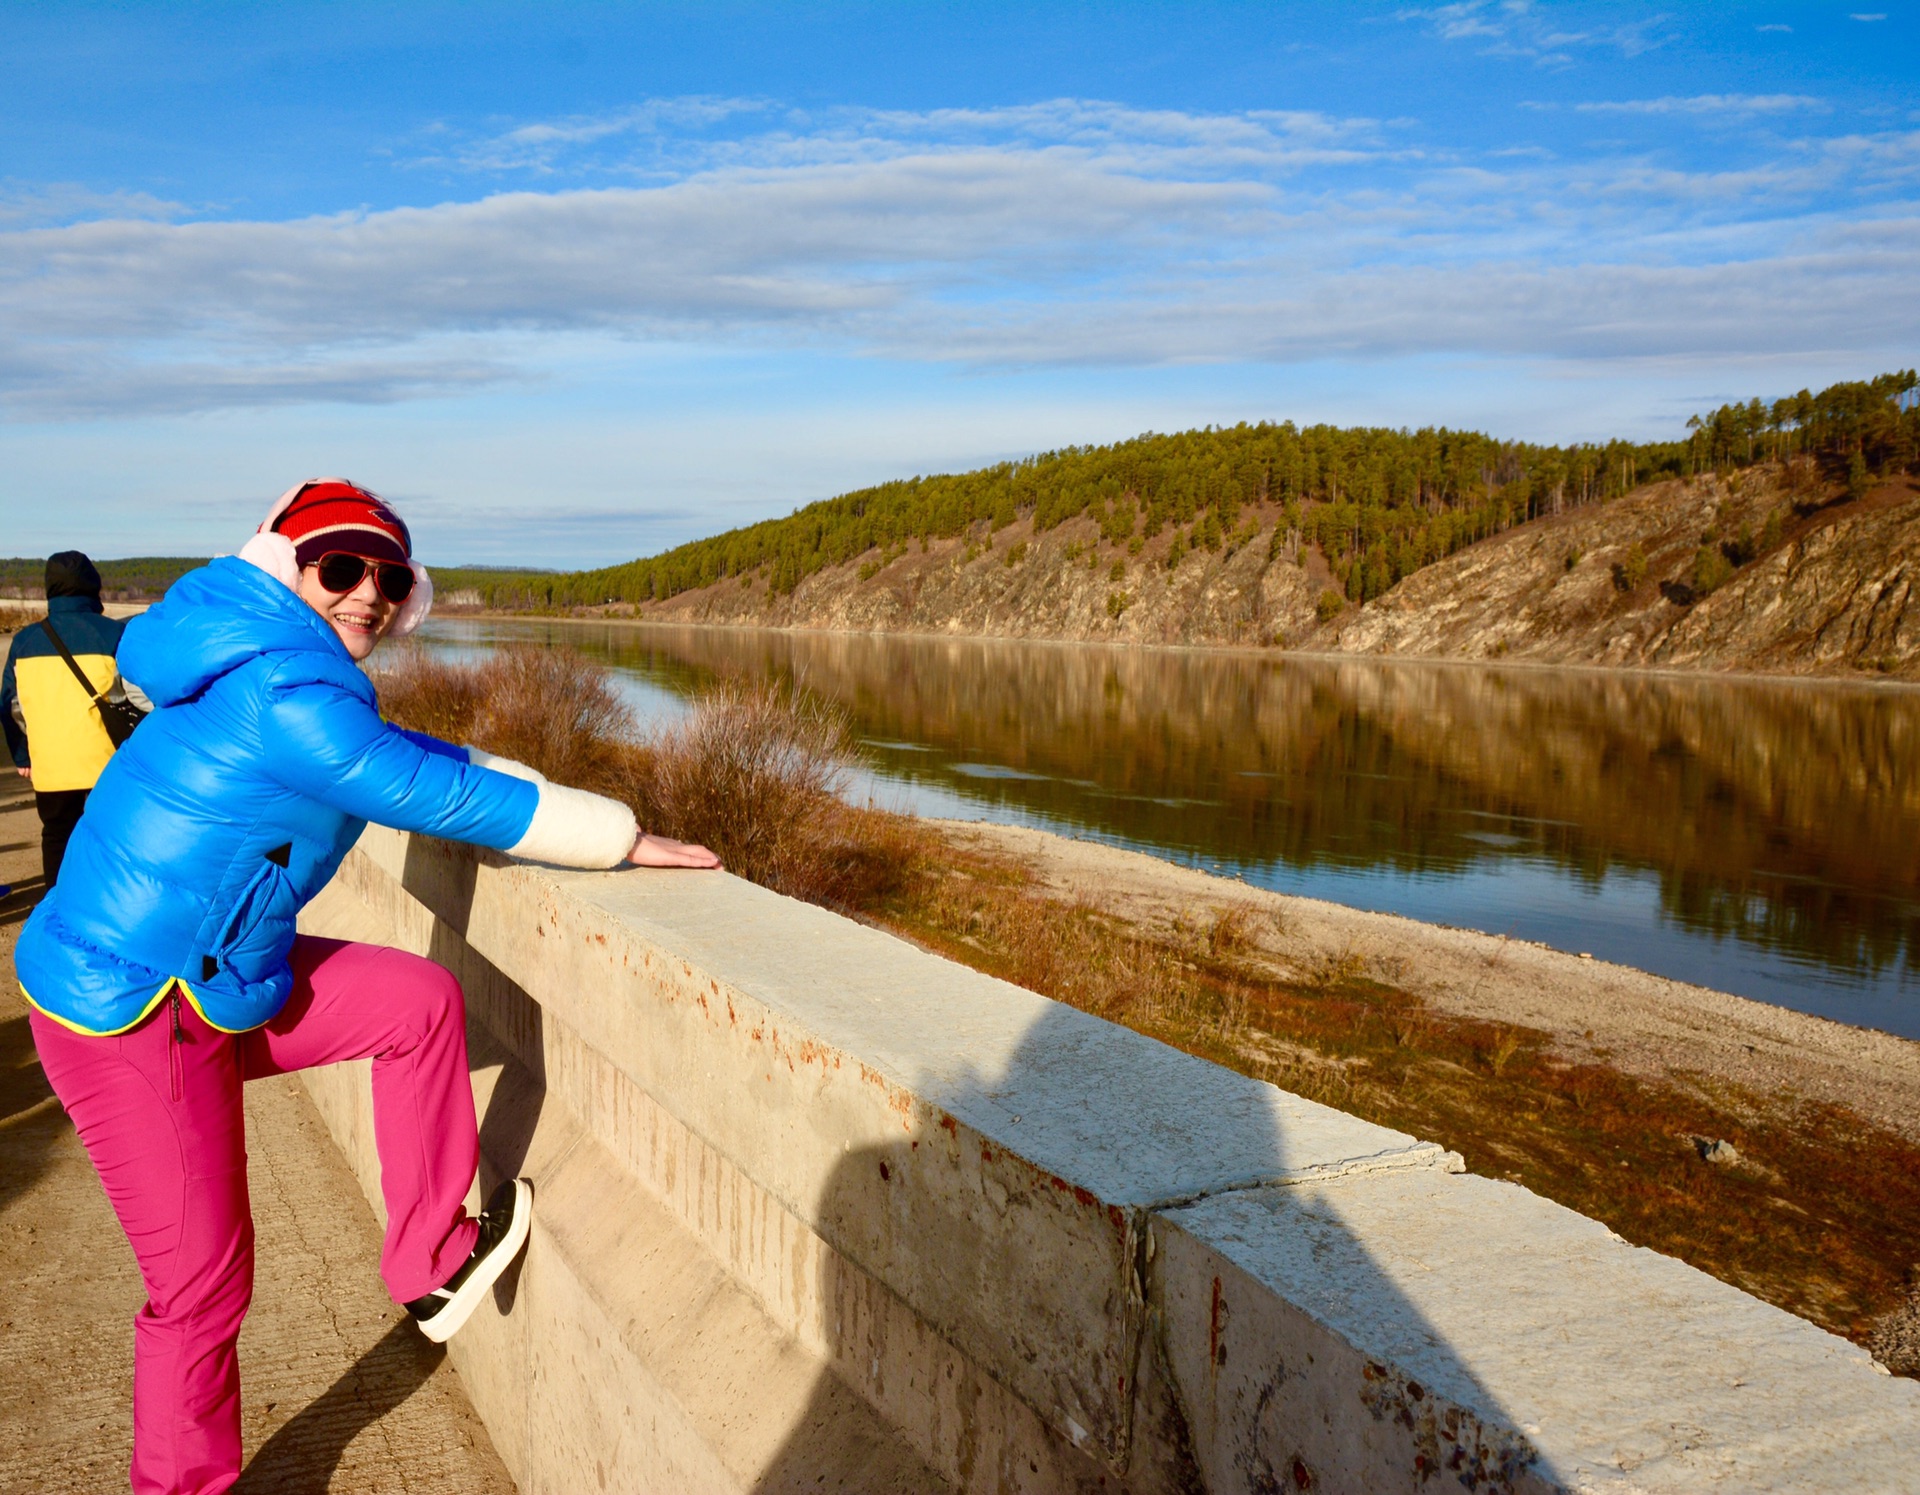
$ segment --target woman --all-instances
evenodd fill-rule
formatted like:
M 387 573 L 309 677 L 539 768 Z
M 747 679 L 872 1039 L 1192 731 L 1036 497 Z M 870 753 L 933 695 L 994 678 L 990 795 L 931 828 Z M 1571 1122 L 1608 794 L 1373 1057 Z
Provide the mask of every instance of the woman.
M 242 551 L 179 579 L 159 605 L 127 625 L 118 658 L 156 707 L 104 771 L 72 840 L 61 880 L 23 929 L 15 959 L 42 1065 L 88 1150 L 137 1258 L 149 1296 L 136 1318 L 132 1489 L 143 1493 L 225 1491 L 239 1475 L 241 1445 L 236 1340 L 252 1291 L 253 1239 L 247 1192 L 241 1085 L 253 1078 L 369 1056 L 387 1222 L 380 1269 L 388 1289 L 435 1341 L 454 1333 L 527 1240 L 531 1196 L 526 1180 L 504 1182 L 476 1221 L 462 1207 L 478 1162 L 460 986 L 443 967 L 401 951 L 295 935 L 295 915 L 327 882 L 368 821 L 466 841 L 565 866 L 717 867 L 707 849 L 640 834 L 625 805 L 549 783 L 527 767 L 385 724 L 359 665 L 383 637 L 407 634 L 427 615 L 432 589 L 398 514 L 374 494 L 340 479 L 317 479 L 288 492 Z

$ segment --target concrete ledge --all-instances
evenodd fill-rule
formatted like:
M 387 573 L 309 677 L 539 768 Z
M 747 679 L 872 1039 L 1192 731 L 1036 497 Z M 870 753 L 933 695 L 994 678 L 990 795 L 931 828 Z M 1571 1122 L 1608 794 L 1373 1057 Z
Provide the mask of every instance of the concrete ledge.
M 1232 1193 L 1166 1213 L 1154 1222 L 1154 1301 L 1165 1304 L 1168 1347 L 1211 1489 L 1282 1488 L 1296 1458 L 1307 1468 L 1357 1467 L 1366 1491 L 1416 1489 L 1428 1470 L 1480 1480 L 1468 1488 L 1780 1491 L 1882 1490 L 1920 1487 L 1914 1454 L 1920 1386 L 1886 1377 L 1859 1348 L 1665 1256 L 1627 1245 L 1603 1226 L 1504 1181 L 1413 1176 Z M 1271 1407 L 1298 1396 L 1317 1410 L 1275 1418 Z
M 540 1192 L 535 1237 L 518 1284 L 452 1345 L 472 1397 L 524 1490 L 830 1488 L 1412 1490 L 1443 1474 L 1475 1489 L 1831 1489 L 1838 1468 L 1864 1488 L 1920 1488 L 1899 1448 L 1920 1446 L 1920 1387 L 1877 1375 L 1863 1352 L 1513 1187 L 1465 1177 L 1439 1148 L 1288 1095 L 864 928 L 719 874 L 568 874 L 373 829 L 309 919 L 313 931 L 387 940 L 442 959 L 463 979 L 474 1033 L 486 1177 L 529 1172 Z M 378 1189 L 362 1081 L 340 1070 L 315 1080 L 316 1099 L 373 1197 Z

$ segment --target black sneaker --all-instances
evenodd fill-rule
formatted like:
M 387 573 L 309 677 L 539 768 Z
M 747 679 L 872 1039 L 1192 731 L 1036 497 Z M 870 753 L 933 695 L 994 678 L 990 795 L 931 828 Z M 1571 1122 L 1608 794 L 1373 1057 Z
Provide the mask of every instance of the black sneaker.
M 463 1326 L 486 1292 L 521 1252 L 530 1231 L 532 1191 L 530 1181 L 523 1178 L 503 1182 L 495 1189 L 478 1218 L 479 1232 L 473 1252 L 445 1285 L 404 1305 L 429 1340 L 442 1343 Z

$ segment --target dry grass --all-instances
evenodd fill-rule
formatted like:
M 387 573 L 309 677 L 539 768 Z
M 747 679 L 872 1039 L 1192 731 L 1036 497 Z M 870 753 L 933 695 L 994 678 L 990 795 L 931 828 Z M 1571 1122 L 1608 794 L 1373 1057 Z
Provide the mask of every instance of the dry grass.
M 815 697 L 769 685 L 727 680 L 700 698 L 684 723 L 642 735 L 605 669 L 568 650 L 525 646 L 505 649 L 473 665 L 450 662 L 417 649 L 404 649 L 375 678 L 383 709 L 392 721 L 452 742 L 469 744 L 524 762 L 556 781 L 626 801 L 648 831 L 709 846 L 738 874 L 792 896 L 848 910 L 889 891 L 910 859 L 911 821 L 848 805 L 842 795 L 858 759 L 844 718 Z
M 1214 918 L 1209 928 L 1207 937 L 1210 953 L 1218 959 L 1244 955 L 1259 949 L 1261 931 L 1268 930 L 1280 937 L 1286 933 L 1284 920 L 1276 913 L 1269 912 L 1250 902 L 1241 902 L 1226 906 Z
M 379 678 L 383 701 L 397 721 L 528 761 L 553 778 L 625 797 L 651 829 L 712 845 L 743 876 L 891 929 L 955 959 L 1295 1092 L 1460 1150 L 1477 1172 L 1507 1178 L 1862 1343 L 1909 1298 L 1904 1275 L 1920 1235 L 1920 1149 L 1840 1107 L 1748 1092 L 1698 1075 L 1655 1084 L 1557 1054 L 1542 1032 L 1451 1016 L 1378 978 L 1362 952 L 1349 950 L 1284 979 L 1261 952 L 1287 934 L 1248 904 L 1158 935 L 1134 927 L 1083 895 L 1053 896 L 1020 863 L 950 842 L 917 820 L 848 806 L 839 796 L 855 760 L 844 720 L 806 695 L 732 682 L 709 693 L 681 727 L 642 738 L 596 666 L 541 649 L 456 668 L 414 656 Z M 1743 1162 L 1729 1167 L 1704 1162 L 1692 1138 L 1731 1140 Z
M 896 890 L 865 911 L 868 917 L 947 955 L 1297 1093 L 1460 1150 L 1476 1172 L 1510 1179 L 1763 1298 L 1862 1342 L 1908 1298 L 1904 1275 L 1920 1232 L 1920 1148 L 1840 1107 L 1756 1094 L 1696 1075 L 1656 1084 L 1555 1054 L 1543 1032 L 1451 1016 L 1372 976 L 1358 951 L 1324 961 L 1299 980 L 1278 979 L 1256 954 L 1240 910 L 1151 939 L 1083 899 L 1050 895 L 1020 864 L 928 834 Z M 1732 1168 L 1704 1162 L 1691 1138 L 1729 1139 L 1744 1161 Z
M 845 716 L 810 694 L 767 682 L 724 681 L 701 697 L 687 720 L 649 740 L 630 796 L 645 826 L 664 835 L 709 845 L 736 873 L 790 895 L 848 910 L 891 889 L 908 860 L 909 829 L 898 817 L 848 805 L 843 797 L 858 759 Z
M 472 745 L 529 765 L 556 782 L 606 793 L 619 793 L 639 734 L 631 713 L 618 696 L 606 671 L 572 652 L 528 645 L 506 648 L 476 664 L 455 664 L 416 648 L 403 649 L 374 678 L 383 709 L 391 720 L 450 742 Z

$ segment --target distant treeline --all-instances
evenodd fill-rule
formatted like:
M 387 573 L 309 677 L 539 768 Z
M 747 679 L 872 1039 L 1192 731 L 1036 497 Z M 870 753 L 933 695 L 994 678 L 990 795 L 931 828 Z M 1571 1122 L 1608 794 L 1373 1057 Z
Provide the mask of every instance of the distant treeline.
M 542 610 L 613 602 L 646 603 L 751 573 L 777 593 L 789 592 L 809 575 L 874 551 L 884 565 L 911 544 L 1001 528 L 1027 516 L 1040 532 L 1080 516 L 1092 516 L 1107 541 L 1138 554 L 1147 541 L 1171 529 L 1170 564 L 1195 547 L 1212 550 L 1251 539 L 1264 525 L 1246 512 L 1255 505 L 1281 506 L 1270 544 L 1275 554 L 1293 542 L 1318 546 L 1348 597 L 1367 601 L 1420 567 L 1526 520 L 1620 497 L 1645 482 L 1787 458 L 1808 457 L 1857 488 L 1876 474 L 1912 467 L 1920 455 L 1919 378 L 1910 370 L 1773 401 L 1729 405 L 1688 422 L 1688 436 L 1673 441 L 1549 446 L 1503 441 L 1477 432 L 1257 424 L 1142 437 L 1105 447 L 1073 447 L 964 474 L 898 480 L 807 505 L 786 518 L 769 520 L 614 567 L 574 573 L 524 576 L 471 572 L 439 581 L 468 589 L 490 608 Z
M 101 574 L 104 594 L 111 600 L 157 600 L 182 574 L 207 564 L 207 558 L 157 557 L 104 560 L 94 557 L 94 563 Z M 439 593 L 513 580 L 547 580 L 549 574 L 533 568 L 466 568 L 432 568 L 432 576 Z M 44 557 L 0 557 L 0 597 L 41 598 L 44 592 L 45 561 Z
M 206 558 L 151 557 L 105 560 L 93 558 L 101 575 L 105 596 L 120 600 L 156 600 L 179 576 L 206 563 Z M 44 595 L 45 557 L 0 557 L 0 596 L 39 598 Z

